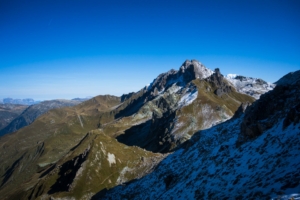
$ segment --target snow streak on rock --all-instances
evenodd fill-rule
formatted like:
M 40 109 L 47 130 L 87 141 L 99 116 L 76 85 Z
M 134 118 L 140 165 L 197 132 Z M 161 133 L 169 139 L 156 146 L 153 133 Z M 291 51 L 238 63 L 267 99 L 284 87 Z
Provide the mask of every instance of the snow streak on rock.
M 198 93 L 197 88 L 193 88 L 191 92 L 190 88 L 189 91 L 182 96 L 178 103 L 179 107 L 187 106 L 188 105 L 192 103 L 197 97 Z

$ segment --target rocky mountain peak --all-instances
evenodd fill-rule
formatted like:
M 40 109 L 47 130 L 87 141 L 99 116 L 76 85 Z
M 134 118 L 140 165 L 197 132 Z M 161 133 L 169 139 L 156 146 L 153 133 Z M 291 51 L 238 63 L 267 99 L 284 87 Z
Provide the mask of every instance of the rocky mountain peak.
M 215 88 L 216 88 L 214 92 L 217 96 L 221 96 L 226 93 L 228 93 L 232 91 L 232 87 L 225 81 L 224 82 L 224 77 L 221 73 L 219 68 L 216 68 L 213 74 L 207 78 L 205 79 L 208 81 L 213 84 Z
M 207 68 L 201 63 L 194 59 L 192 60 L 186 60 L 181 66 L 178 70 L 171 69 L 171 70 L 165 73 L 160 74 L 147 88 L 148 91 L 151 90 L 153 94 L 157 94 L 165 89 L 166 89 L 171 86 L 175 83 L 178 85 L 183 86 L 190 82 L 191 81 L 197 79 L 204 79 L 212 75 L 213 71 Z
M 185 81 L 188 82 L 195 79 L 201 79 L 205 78 L 209 76 L 214 73 L 210 70 L 211 69 L 206 68 L 203 64 L 196 60 L 190 60 L 192 61 L 186 60 L 182 65 L 179 70 L 179 75 L 182 75 Z

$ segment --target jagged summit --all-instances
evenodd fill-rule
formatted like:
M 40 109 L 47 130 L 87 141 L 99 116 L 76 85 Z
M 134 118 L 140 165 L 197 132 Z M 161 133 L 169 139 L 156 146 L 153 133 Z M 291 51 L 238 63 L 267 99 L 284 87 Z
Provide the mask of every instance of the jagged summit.
M 156 90 L 160 92 L 165 89 L 166 89 L 175 83 L 178 85 L 183 86 L 195 79 L 203 79 L 208 77 L 213 74 L 213 71 L 207 68 L 201 63 L 198 61 L 193 59 L 192 61 L 187 60 L 184 62 L 178 70 L 171 69 L 171 70 L 165 73 L 160 74 L 147 88 L 148 92 L 149 90 L 153 91 Z
M 198 79 L 205 79 L 213 75 L 214 71 L 210 69 L 205 67 L 202 63 L 194 59 L 192 60 L 187 60 L 180 66 L 179 70 L 172 69 L 165 73 L 160 74 L 156 79 L 154 79 L 152 83 L 145 87 L 148 91 L 151 91 L 155 96 L 167 89 L 175 83 L 176 85 L 180 86 L 184 86 L 193 80 Z M 231 83 L 233 87 L 235 87 L 238 92 L 249 95 L 257 99 L 263 94 L 275 88 L 275 84 L 269 83 L 259 78 L 255 78 L 234 74 L 229 74 L 223 77 Z M 219 71 L 218 73 L 223 76 Z
M 222 95 L 230 92 L 231 90 L 232 92 L 232 87 L 226 82 L 224 81 L 224 77 L 221 73 L 219 68 L 216 68 L 213 74 L 207 78 L 205 79 L 207 80 L 213 84 L 213 85 L 218 88 L 213 92 L 218 96 L 222 96 Z
M 179 74 L 183 76 L 186 81 L 190 81 L 196 79 L 203 79 L 213 74 L 213 71 L 207 68 L 201 63 L 198 61 L 194 59 L 190 61 L 188 60 L 187 60 L 183 63 L 179 70 Z

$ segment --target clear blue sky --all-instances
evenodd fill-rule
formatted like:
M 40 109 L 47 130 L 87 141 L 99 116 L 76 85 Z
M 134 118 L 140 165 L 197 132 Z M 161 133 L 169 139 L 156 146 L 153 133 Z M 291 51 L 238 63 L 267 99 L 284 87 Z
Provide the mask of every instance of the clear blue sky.
M 252 0 L 220 1 L 166 0 L 94 0 L 54 0 L 32 1 L 0 0 L 0 97 L 25 98 L 30 97 L 38 100 L 95 96 L 101 94 L 119 95 L 133 91 L 137 91 L 150 82 L 159 74 L 172 68 L 178 69 L 185 59 L 197 59 L 212 70 L 218 66 L 223 74 L 233 73 L 260 78 L 272 83 L 288 72 L 300 70 L 300 1 Z

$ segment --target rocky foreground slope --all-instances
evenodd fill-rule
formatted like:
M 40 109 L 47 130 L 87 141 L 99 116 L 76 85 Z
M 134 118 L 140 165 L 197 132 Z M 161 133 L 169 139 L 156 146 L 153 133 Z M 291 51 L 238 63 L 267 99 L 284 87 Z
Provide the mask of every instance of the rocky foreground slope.
M 274 196 L 278 199 L 292 197 L 297 195 L 283 195 L 288 194 L 299 193 L 300 189 L 300 97 L 300 71 L 289 74 L 278 81 L 275 89 L 261 96 L 261 98 L 251 105 L 243 104 L 232 119 L 206 130 L 197 132 L 184 146 L 165 158 L 152 173 L 140 179 L 95 195 L 93 199 L 270 199 Z
M 2 162 L 0 170 L 0 195 L 5 199 L 90 199 L 99 193 L 132 180 L 143 177 L 153 171 L 163 158 L 167 160 L 182 151 L 182 147 L 188 148 L 197 136 L 196 132 L 206 129 L 221 123 L 231 118 L 242 103 L 254 102 L 254 98 L 245 94 L 240 93 L 221 73 L 219 69 L 211 70 L 195 60 L 184 62 L 178 70 L 171 70 L 158 76 L 151 84 L 137 92 L 117 97 L 107 95 L 95 97 L 81 104 L 72 107 L 50 110 L 36 119 L 32 124 L 21 129 L 14 133 L 0 137 L 0 158 Z

